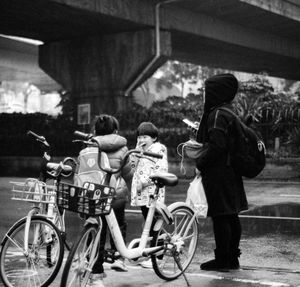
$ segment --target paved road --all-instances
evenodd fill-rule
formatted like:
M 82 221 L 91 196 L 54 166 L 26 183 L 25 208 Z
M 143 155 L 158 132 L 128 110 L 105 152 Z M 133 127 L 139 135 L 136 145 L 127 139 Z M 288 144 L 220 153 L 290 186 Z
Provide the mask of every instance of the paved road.
M 242 270 L 225 273 L 211 272 L 203 272 L 199 270 L 199 263 L 211 258 L 214 245 L 209 219 L 199 224 L 201 229 L 197 252 L 193 261 L 186 274 L 190 286 L 213 287 L 220 286 L 224 287 L 231 286 L 272 286 L 276 287 L 285 286 L 300 287 L 300 229 L 299 220 L 292 219 L 290 220 L 261 218 L 255 219 L 242 218 L 244 231 L 241 244 L 243 252 L 242 257 Z M 272 214 L 279 216 L 299 217 L 299 183 L 278 183 L 248 182 L 246 185 L 249 202 L 252 207 L 262 208 L 261 215 Z M 135 287 L 148 286 L 152 287 L 165 286 L 184 287 L 188 285 L 182 276 L 173 281 L 167 282 L 161 279 L 150 269 L 145 269 L 139 266 L 129 265 L 129 272 L 117 272 L 110 270 L 110 266 L 106 263 L 105 271 L 108 275 L 104 282 L 106 287 Z M 0 177 L 1 193 L 1 201 L 6 208 L 0 209 L 0 225 L 2 236 L 9 226 L 27 210 L 29 207 L 10 202 L 9 179 Z M 141 219 L 140 215 L 128 215 L 128 242 L 139 232 L 137 226 L 141 226 L 141 222 L 137 225 L 137 218 Z M 69 214 L 67 225 L 71 228 L 67 231 L 69 239 L 74 237 L 81 225 L 77 216 Z M 169 193 L 168 201 L 172 202 L 185 199 L 186 183 L 178 189 Z M 59 287 L 61 272 L 51 286 L 52 287 Z
M 199 266 L 194 264 L 189 269 L 186 274 L 189 286 L 182 275 L 174 281 L 164 281 L 157 276 L 152 269 L 147 269 L 143 268 L 138 265 L 128 265 L 130 271 L 126 272 L 118 272 L 111 270 L 109 264 L 105 264 L 105 272 L 107 273 L 107 277 L 103 280 L 106 287 L 140 287 L 144 286 L 153 287 L 189 287 L 187 286 L 196 287 L 247 287 L 251 286 L 256 287 L 300 287 L 300 272 L 292 272 L 288 270 L 276 269 L 259 269 L 242 267 L 242 269 L 229 272 L 208 272 L 200 271 Z M 52 285 L 54 287 L 59 287 L 59 276 Z
M 152 269 L 147 269 L 143 268 L 138 265 L 134 265 L 128 264 L 129 272 L 118 272 L 111 270 L 109 264 L 105 264 L 105 271 L 107 276 L 104 280 L 105 287 L 141 287 L 145 286 L 152 287 L 210 287 L 287 287 L 300 287 L 300 272 L 291 272 L 290 270 L 274 269 L 272 270 L 260 268 L 259 269 L 243 267 L 239 270 L 228 272 L 206 272 L 200 271 L 198 266 L 191 266 L 193 270 L 189 270 L 185 273 L 188 284 L 182 275 L 173 281 L 164 281 L 157 276 Z M 60 287 L 61 270 L 57 277 L 50 287 Z M 3 285 L 0 281 L 0 286 L 3 287 Z M 196 273 L 195 269 L 199 270 Z

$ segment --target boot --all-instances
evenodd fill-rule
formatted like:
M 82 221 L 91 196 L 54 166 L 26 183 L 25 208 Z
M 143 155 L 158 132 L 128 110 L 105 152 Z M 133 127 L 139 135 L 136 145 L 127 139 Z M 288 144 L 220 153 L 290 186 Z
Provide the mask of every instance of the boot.
M 239 269 L 240 267 L 239 260 L 238 258 L 240 257 L 241 253 L 240 249 L 234 249 L 236 250 L 231 250 L 230 255 L 230 269 Z
M 228 272 L 230 268 L 229 256 L 228 252 L 220 251 L 216 249 L 215 248 L 214 254 L 215 252 L 215 259 L 208 261 L 200 265 L 200 267 L 202 270 L 211 271 L 215 271 Z

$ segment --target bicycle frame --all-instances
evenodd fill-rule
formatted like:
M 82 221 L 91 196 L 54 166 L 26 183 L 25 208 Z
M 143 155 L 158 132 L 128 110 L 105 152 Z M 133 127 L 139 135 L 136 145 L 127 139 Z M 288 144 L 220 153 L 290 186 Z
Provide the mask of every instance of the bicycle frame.
M 175 278 L 184 272 L 194 255 L 197 239 L 198 230 L 197 225 L 198 221 L 195 212 L 191 209 L 189 205 L 183 202 L 177 202 L 167 206 L 158 200 L 158 190 L 164 186 L 173 186 L 177 184 L 178 180 L 176 176 L 166 173 L 161 174 L 153 174 L 151 178 L 156 187 L 154 194 L 149 197 L 149 209 L 140 238 L 133 239 L 127 247 L 126 246 L 117 220 L 113 209 L 99 217 L 99 221 L 97 222 L 98 215 L 90 215 L 85 224 L 88 225 L 79 241 L 76 244 L 75 248 L 70 254 L 67 260 L 66 267 L 63 273 L 63 281 L 65 285 L 69 279 L 69 272 L 75 273 L 71 278 L 79 277 L 86 272 L 90 273 L 94 264 L 98 258 L 99 244 L 101 239 L 102 221 L 104 215 L 117 251 L 123 257 L 136 262 L 142 261 L 151 256 L 153 267 L 157 275 L 162 278 L 167 280 Z M 113 174 L 121 171 L 122 165 L 116 169 L 112 169 L 110 166 L 102 165 L 102 159 L 100 151 L 98 160 L 99 168 L 106 172 L 106 176 L 102 180 L 102 186 L 110 186 L 110 179 Z M 98 147 L 101 152 L 101 144 L 90 135 L 89 135 L 77 131 L 73 134 L 85 140 L 76 140 L 84 143 L 88 146 Z M 124 157 L 123 165 L 130 154 L 135 153 L 142 157 L 147 157 L 161 158 L 161 155 L 153 153 L 136 150 L 129 150 Z M 163 269 L 167 269 L 175 264 L 177 267 L 173 269 L 171 275 L 162 271 L 156 260 L 161 260 L 160 257 L 165 258 Z M 189 252 L 188 256 L 183 255 L 185 264 L 183 268 L 179 259 L 184 252 Z M 93 241 L 85 242 L 80 240 L 85 240 L 93 231 Z M 107 258 L 114 258 L 114 254 L 107 253 Z M 187 250 L 184 250 L 186 239 L 188 242 Z M 159 217 L 155 219 L 155 224 L 153 224 L 155 215 L 159 213 Z M 89 277 L 87 273 L 83 278 Z M 95 226 L 98 222 L 98 228 Z M 190 244 L 192 249 L 190 253 Z M 87 256 L 87 260 L 83 259 Z M 170 262 L 168 258 L 172 258 Z
M 25 218 L 26 218 L 26 222 L 24 236 L 24 246 L 20 247 L 21 246 L 16 246 L 21 249 L 22 249 L 25 255 L 28 254 L 29 246 L 29 237 L 28 239 L 29 234 L 29 230 L 31 222 L 32 217 L 37 214 L 49 219 L 54 222 L 55 217 L 56 215 L 59 219 L 61 225 L 60 230 L 63 231 L 65 230 L 65 222 L 64 218 L 65 214 L 65 211 L 61 214 L 58 209 L 58 208 L 55 203 L 55 201 L 51 202 L 45 203 L 34 203 L 34 205 L 27 214 L 27 215 L 19 220 L 14 224 L 10 228 L 7 232 L 4 238 L 7 237 L 11 240 L 8 235 L 9 234 L 11 229 L 13 229 L 15 225 L 17 225 L 19 221 L 21 221 Z M 48 234 L 46 231 L 45 235 L 43 232 L 44 240 L 46 242 L 51 238 L 51 234 Z M 34 241 L 32 242 L 37 242 L 37 238 L 39 237 L 39 232 L 38 228 L 35 232 Z M 45 205 L 46 206 L 48 207 L 46 209 L 47 213 L 40 213 L 40 211 L 44 209 Z M 57 187 L 58 180 L 54 180 L 53 186 Z M 39 180 L 31 179 L 35 181 L 35 184 L 38 184 Z M 43 186 L 42 189 L 45 190 L 46 186 Z M 53 211 L 56 210 L 56 212 Z
M 36 283 L 40 286 L 48 286 L 54 279 L 58 272 L 63 260 L 64 245 L 70 249 L 65 240 L 65 221 L 64 219 L 65 211 L 60 210 L 56 202 L 56 194 L 61 177 L 68 177 L 72 175 L 76 161 L 72 158 L 65 158 L 63 162 L 57 163 L 51 162 L 50 147 L 45 138 L 30 131 L 27 134 L 34 137 L 37 141 L 41 143 L 44 150 L 38 179 L 34 178 L 27 178 L 25 182 L 10 182 L 14 185 L 12 189 L 13 195 L 11 199 L 31 203 L 31 207 L 26 215 L 13 224 L 6 233 L 1 242 L 0 248 L 1 262 L 1 271 L 0 275 L 4 282 L 5 286 L 24 286 L 22 280 L 16 283 L 16 278 L 24 277 L 29 278 L 28 284 L 34 284 L 29 286 L 37 286 Z M 17 259 L 20 264 L 14 264 Z M 68 161 L 71 165 L 66 164 Z
M 173 224 L 173 217 L 170 211 L 171 210 L 178 205 L 187 205 L 183 202 L 179 202 L 172 204 L 169 208 L 163 203 L 157 201 L 157 195 L 155 195 L 149 200 L 151 200 L 147 217 L 142 231 L 141 238 L 133 239 L 127 247 L 126 246 L 122 235 L 113 209 L 111 211 L 108 215 L 104 215 L 106 220 L 116 247 L 119 253 L 124 257 L 128 259 L 136 259 L 142 257 L 146 257 L 152 254 L 160 251 L 164 249 L 164 246 L 146 247 L 148 242 L 151 240 L 150 231 L 154 216 L 156 210 L 162 217 L 155 223 L 154 230 L 155 231 L 159 230 L 164 221 L 168 224 Z M 196 213 L 190 223 L 189 221 L 188 227 L 192 224 L 194 220 L 197 220 Z M 182 229 L 187 230 L 186 226 L 183 226 Z M 138 247 L 134 247 L 134 246 L 138 244 Z M 183 236 L 187 236 L 184 233 Z M 98 233 L 100 233 L 100 229 Z

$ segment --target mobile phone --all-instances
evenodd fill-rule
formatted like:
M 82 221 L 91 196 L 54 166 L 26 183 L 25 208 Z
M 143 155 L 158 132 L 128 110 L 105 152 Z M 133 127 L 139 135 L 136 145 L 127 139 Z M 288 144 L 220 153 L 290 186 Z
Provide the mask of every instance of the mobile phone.
M 183 119 L 183 122 L 190 127 L 196 130 L 198 130 L 198 124 L 193 122 L 188 119 L 184 118 L 186 119 Z

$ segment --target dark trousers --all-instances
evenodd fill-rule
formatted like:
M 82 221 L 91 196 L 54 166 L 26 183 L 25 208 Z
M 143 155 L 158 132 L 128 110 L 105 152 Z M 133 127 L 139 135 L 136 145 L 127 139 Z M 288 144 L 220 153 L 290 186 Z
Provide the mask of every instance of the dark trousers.
M 113 209 L 115 213 L 117 221 L 119 225 L 124 241 L 126 240 L 126 235 L 127 223 L 125 219 L 125 213 L 126 199 L 120 198 L 118 198 L 113 201 L 112 206 Z M 93 273 L 103 273 L 104 269 L 103 270 L 104 254 L 107 231 L 108 227 L 107 222 L 105 218 L 105 216 L 101 216 L 103 225 L 102 228 L 100 240 L 99 253 L 97 260 L 94 265 L 93 268 Z M 111 235 L 110 236 L 110 241 L 111 249 L 116 250 L 116 248 Z
M 229 256 L 238 250 L 241 237 L 241 232 L 242 232 L 240 220 L 237 214 L 229 215 L 218 216 L 212 217 L 214 234 L 216 247 L 216 251 L 220 254 L 226 254 Z

